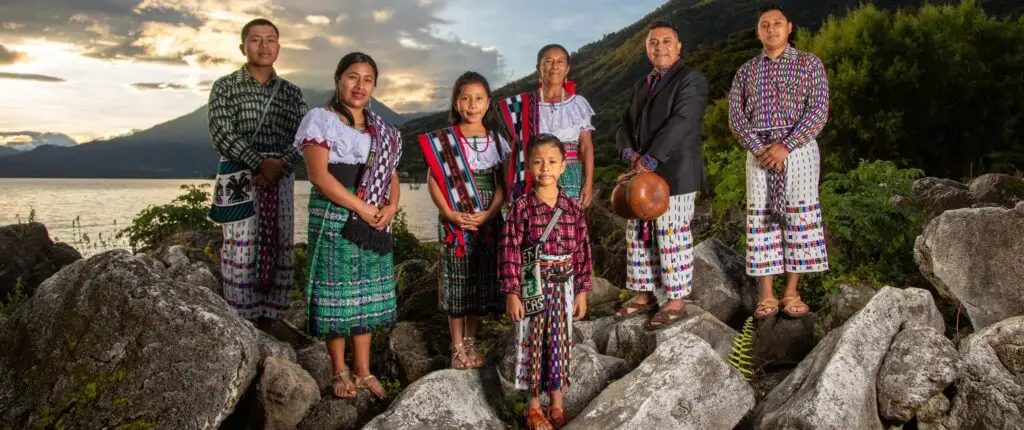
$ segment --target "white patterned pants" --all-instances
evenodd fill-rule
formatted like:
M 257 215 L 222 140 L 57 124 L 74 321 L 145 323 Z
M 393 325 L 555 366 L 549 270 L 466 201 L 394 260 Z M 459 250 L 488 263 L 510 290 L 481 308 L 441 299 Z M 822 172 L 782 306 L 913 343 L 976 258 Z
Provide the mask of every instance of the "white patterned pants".
M 756 157 L 748 152 L 746 167 L 747 205 L 747 236 L 746 273 L 751 276 L 766 276 L 788 273 L 822 272 L 828 270 L 828 263 L 823 222 L 819 198 L 820 158 L 817 142 L 811 141 L 791 152 L 786 161 L 786 202 L 785 226 L 768 220 L 768 186 L 766 170 L 761 167 Z
M 289 175 L 282 177 L 278 183 L 278 247 L 273 285 L 266 291 L 257 290 L 257 249 L 259 214 L 242 221 L 223 224 L 224 242 L 221 251 L 221 263 L 224 297 L 229 304 L 236 308 L 240 316 L 252 322 L 262 317 L 278 320 L 290 304 L 290 294 L 294 284 L 294 242 L 293 238 L 294 222 L 294 178 Z M 258 197 L 255 204 L 260 204 Z
M 627 243 L 627 289 L 639 292 L 654 292 L 657 299 L 681 299 L 690 294 L 693 281 L 693 263 L 694 259 L 693 238 L 690 228 L 690 224 L 694 215 L 696 192 L 671 196 L 668 210 L 654 221 L 653 229 L 650 233 L 651 239 L 644 242 L 641 229 L 642 221 L 629 219 L 625 236 Z

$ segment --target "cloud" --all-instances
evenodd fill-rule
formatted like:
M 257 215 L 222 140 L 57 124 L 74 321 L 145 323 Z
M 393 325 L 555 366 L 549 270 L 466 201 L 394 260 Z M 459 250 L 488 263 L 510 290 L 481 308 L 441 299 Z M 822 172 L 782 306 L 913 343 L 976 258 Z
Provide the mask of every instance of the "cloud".
M 188 90 L 192 88 L 188 85 L 165 82 L 137 82 L 130 85 L 139 90 Z
M 442 34 L 437 28 L 450 23 L 439 16 L 452 0 L 390 0 L 384 8 L 377 0 L 348 0 L 343 13 L 339 14 L 336 0 L 226 0 L 215 2 L 200 0 L 47 0 L 47 9 L 25 3 L 0 6 L 0 36 L 5 40 L 40 38 L 71 43 L 88 56 L 103 59 L 124 59 L 147 62 L 184 65 L 229 72 L 245 61 L 238 49 L 240 29 L 248 20 L 258 17 L 270 18 L 280 29 L 282 49 L 277 65 L 278 71 L 301 86 L 324 89 L 333 87 L 333 73 L 339 59 L 348 52 L 359 51 L 372 55 L 379 67 L 382 81 L 373 95 L 390 106 L 417 106 L 417 101 L 427 109 L 442 109 L 448 104 L 446 98 L 430 97 L 436 92 L 447 93 L 455 77 L 467 70 L 476 70 L 495 82 L 502 82 L 509 77 L 503 56 L 495 50 Z M 419 83 L 416 89 L 407 85 L 411 82 Z
M 12 50 L 0 44 L 0 65 L 9 65 L 17 63 L 26 61 L 29 57 L 24 53 Z
M 0 72 L 0 79 L 6 79 L 25 80 L 43 82 L 65 82 L 65 79 L 45 75 L 25 73 L 20 73 Z

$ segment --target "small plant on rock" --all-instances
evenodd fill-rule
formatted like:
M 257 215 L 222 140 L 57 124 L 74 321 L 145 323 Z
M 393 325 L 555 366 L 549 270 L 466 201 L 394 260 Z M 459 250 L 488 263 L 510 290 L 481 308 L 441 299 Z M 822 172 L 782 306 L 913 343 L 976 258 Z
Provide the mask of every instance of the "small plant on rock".
M 729 363 L 737 369 L 744 377 L 749 382 L 754 372 L 752 368 L 750 353 L 753 347 L 754 331 L 753 317 L 748 317 L 741 332 L 733 339 L 732 352 L 729 357 Z

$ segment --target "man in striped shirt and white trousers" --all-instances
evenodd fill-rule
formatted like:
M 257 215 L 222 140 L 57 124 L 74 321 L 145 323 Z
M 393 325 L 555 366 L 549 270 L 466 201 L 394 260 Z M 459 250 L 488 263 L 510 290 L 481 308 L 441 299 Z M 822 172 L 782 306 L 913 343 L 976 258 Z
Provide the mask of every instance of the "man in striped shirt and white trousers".
M 273 68 L 280 49 L 278 28 L 268 20 L 256 19 L 243 26 L 240 49 L 248 61 L 239 70 L 218 79 L 213 85 L 209 100 L 209 122 L 213 146 L 221 156 L 210 217 L 223 224 L 224 240 L 221 255 L 224 297 L 242 316 L 268 330 L 289 306 L 294 273 L 293 211 L 294 165 L 302 161 L 302 154 L 292 146 L 296 130 L 307 109 L 300 88 L 278 76 Z
M 788 38 L 793 28 L 783 10 L 776 5 L 766 5 L 760 9 L 757 33 L 764 47 L 761 54 L 745 63 L 735 75 L 729 97 L 731 132 L 747 150 L 747 237 L 746 274 L 759 278 L 762 299 L 755 313 L 756 318 L 769 317 L 780 310 L 792 317 L 801 317 L 809 312 L 808 306 L 800 299 L 797 286 L 800 273 L 828 271 L 824 229 L 819 197 L 820 157 L 816 139 L 828 117 L 829 101 L 827 77 L 822 62 L 812 54 L 799 51 L 790 46 Z M 773 276 L 785 274 L 786 286 L 780 303 L 773 295 Z

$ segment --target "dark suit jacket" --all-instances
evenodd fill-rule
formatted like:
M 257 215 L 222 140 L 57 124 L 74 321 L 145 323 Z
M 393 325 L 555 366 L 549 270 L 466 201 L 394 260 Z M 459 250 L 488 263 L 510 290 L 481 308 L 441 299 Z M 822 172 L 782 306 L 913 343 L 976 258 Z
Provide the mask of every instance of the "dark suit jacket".
M 652 94 L 648 95 L 646 78 L 635 85 L 629 103 L 616 134 L 616 140 L 621 150 L 628 147 L 640 154 L 649 155 L 659 161 L 655 172 L 668 182 L 672 196 L 703 190 L 706 185 L 701 141 L 702 137 L 701 124 L 708 102 L 708 85 L 706 77 L 699 71 L 687 66 L 680 59 L 659 81 Z

